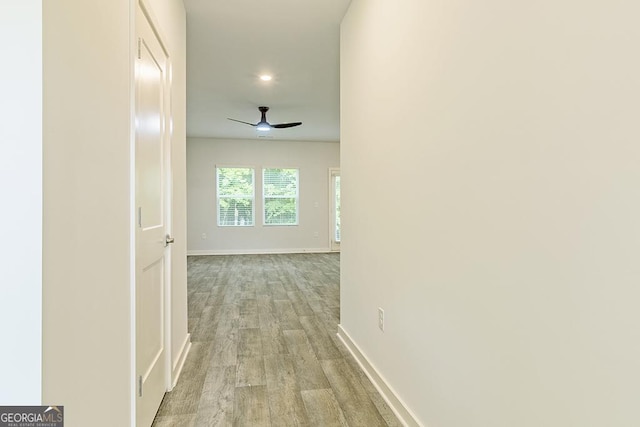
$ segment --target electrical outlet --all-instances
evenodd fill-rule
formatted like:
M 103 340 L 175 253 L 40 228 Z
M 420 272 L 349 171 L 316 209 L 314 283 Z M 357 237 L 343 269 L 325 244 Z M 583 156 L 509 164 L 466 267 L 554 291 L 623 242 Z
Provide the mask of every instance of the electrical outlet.
M 378 310 L 378 326 L 381 331 L 384 331 L 384 311 L 383 309 L 379 307 Z
M 319 237 L 319 233 L 320 232 L 316 231 L 313 233 L 313 237 L 315 238 L 318 238 Z
M 201 238 L 202 240 L 206 240 L 207 239 L 207 235 L 206 233 L 202 233 Z

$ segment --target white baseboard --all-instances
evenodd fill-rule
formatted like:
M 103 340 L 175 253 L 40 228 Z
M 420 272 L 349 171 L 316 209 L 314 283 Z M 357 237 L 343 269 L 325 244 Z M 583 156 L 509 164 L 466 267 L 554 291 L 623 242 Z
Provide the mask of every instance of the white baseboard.
M 402 401 L 375 368 L 343 328 L 342 325 L 338 325 L 338 337 L 349 351 L 369 379 L 402 424 L 407 427 L 424 427 Z
M 188 333 L 182 346 L 180 352 L 179 356 L 176 361 L 172 369 L 172 374 L 171 389 L 173 389 L 176 385 L 191 347 L 190 334 Z
M 186 255 L 190 256 L 223 255 L 249 255 L 272 254 L 288 254 L 311 253 L 326 253 L 333 252 L 328 248 L 292 248 L 286 249 L 249 249 L 215 250 L 188 250 Z

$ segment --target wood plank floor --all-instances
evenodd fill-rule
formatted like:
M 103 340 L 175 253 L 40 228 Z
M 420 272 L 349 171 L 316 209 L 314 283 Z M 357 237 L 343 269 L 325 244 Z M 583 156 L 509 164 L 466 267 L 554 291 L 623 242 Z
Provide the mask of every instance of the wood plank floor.
M 192 347 L 177 385 L 172 392 L 166 394 L 153 425 L 157 427 L 226 426 L 364 426 L 368 427 L 401 425 L 336 336 L 339 319 L 339 254 L 319 254 L 211 256 L 188 257 L 188 297 L 189 329 L 192 335 Z

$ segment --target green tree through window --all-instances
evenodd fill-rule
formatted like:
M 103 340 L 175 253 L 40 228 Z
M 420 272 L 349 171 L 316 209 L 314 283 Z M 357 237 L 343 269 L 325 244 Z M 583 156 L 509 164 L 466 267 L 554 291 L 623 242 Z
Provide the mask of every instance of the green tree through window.
M 240 168 L 220 167 L 216 169 L 217 180 L 218 220 L 218 226 L 250 226 L 254 225 L 254 170 L 251 168 Z
M 263 170 L 264 219 L 264 225 L 298 225 L 298 198 L 299 192 L 298 175 L 298 169 L 292 169 L 272 168 Z

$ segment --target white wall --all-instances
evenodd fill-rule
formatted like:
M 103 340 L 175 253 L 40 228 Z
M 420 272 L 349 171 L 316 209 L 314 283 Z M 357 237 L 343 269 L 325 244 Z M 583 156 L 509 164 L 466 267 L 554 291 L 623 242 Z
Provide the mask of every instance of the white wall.
M 0 122 L 0 173 L 2 209 L 0 209 L 0 220 L 3 225 L 3 243 L 0 247 L 0 276 L 2 280 L 0 299 L 0 336 L 2 350 L 0 354 L 0 405 L 39 405 L 41 400 L 42 313 L 42 117 L 42 8 L 40 0 L 0 2 L 0 51 L 3 57 L 3 65 L 0 69 Z
M 130 117 L 130 77 L 129 0 L 106 2 L 80 0 L 43 1 L 44 25 L 44 172 L 43 313 L 43 402 L 65 405 L 65 422 L 70 426 L 86 425 L 89 420 L 96 425 L 129 425 L 130 403 L 130 263 L 129 240 L 130 232 L 129 177 Z M 116 408 L 107 420 L 95 416 L 103 408 Z
M 131 354 L 131 268 L 130 233 L 133 209 L 130 203 L 131 175 L 132 47 L 130 28 L 133 1 L 126 0 L 105 2 L 81 0 L 43 1 L 44 79 L 43 105 L 44 115 L 43 366 L 43 402 L 65 405 L 65 421 L 68 426 L 126 426 L 131 424 L 133 380 Z M 176 188 L 184 187 L 184 140 L 184 52 L 175 52 L 174 137 Z M 180 0 L 163 1 L 150 1 L 170 48 L 184 49 L 184 12 Z M 173 314 L 184 337 L 186 333 L 186 304 L 183 313 Z M 184 223 L 174 227 L 177 235 L 184 230 Z M 175 281 L 186 294 L 186 282 Z M 108 407 L 109 417 L 98 416 Z M 173 220 L 184 220 L 184 214 L 179 213 Z M 174 258 L 179 258 L 178 247 L 174 247 Z M 177 267 L 173 273 L 179 274 L 182 267 Z
M 329 251 L 329 167 L 339 167 L 339 142 L 316 142 L 257 140 L 229 140 L 189 138 L 187 143 L 188 229 L 188 253 L 193 254 L 253 253 L 319 251 Z M 255 215 L 255 227 L 217 227 L 216 211 L 216 186 L 215 169 L 217 165 L 251 167 L 255 169 L 256 192 Z M 262 167 L 298 168 L 300 184 L 299 226 L 262 226 Z M 204 233 L 208 238 L 202 239 Z
M 622 1 L 602 2 L 554 1 L 522 2 L 453 0 L 449 2 L 353 0 L 342 27 L 342 247 L 341 326 L 422 425 L 446 427 L 640 426 L 640 335 L 638 305 L 640 298 L 640 126 L 639 3 Z M 377 307 L 385 308 L 386 331 L 377 330 Z

